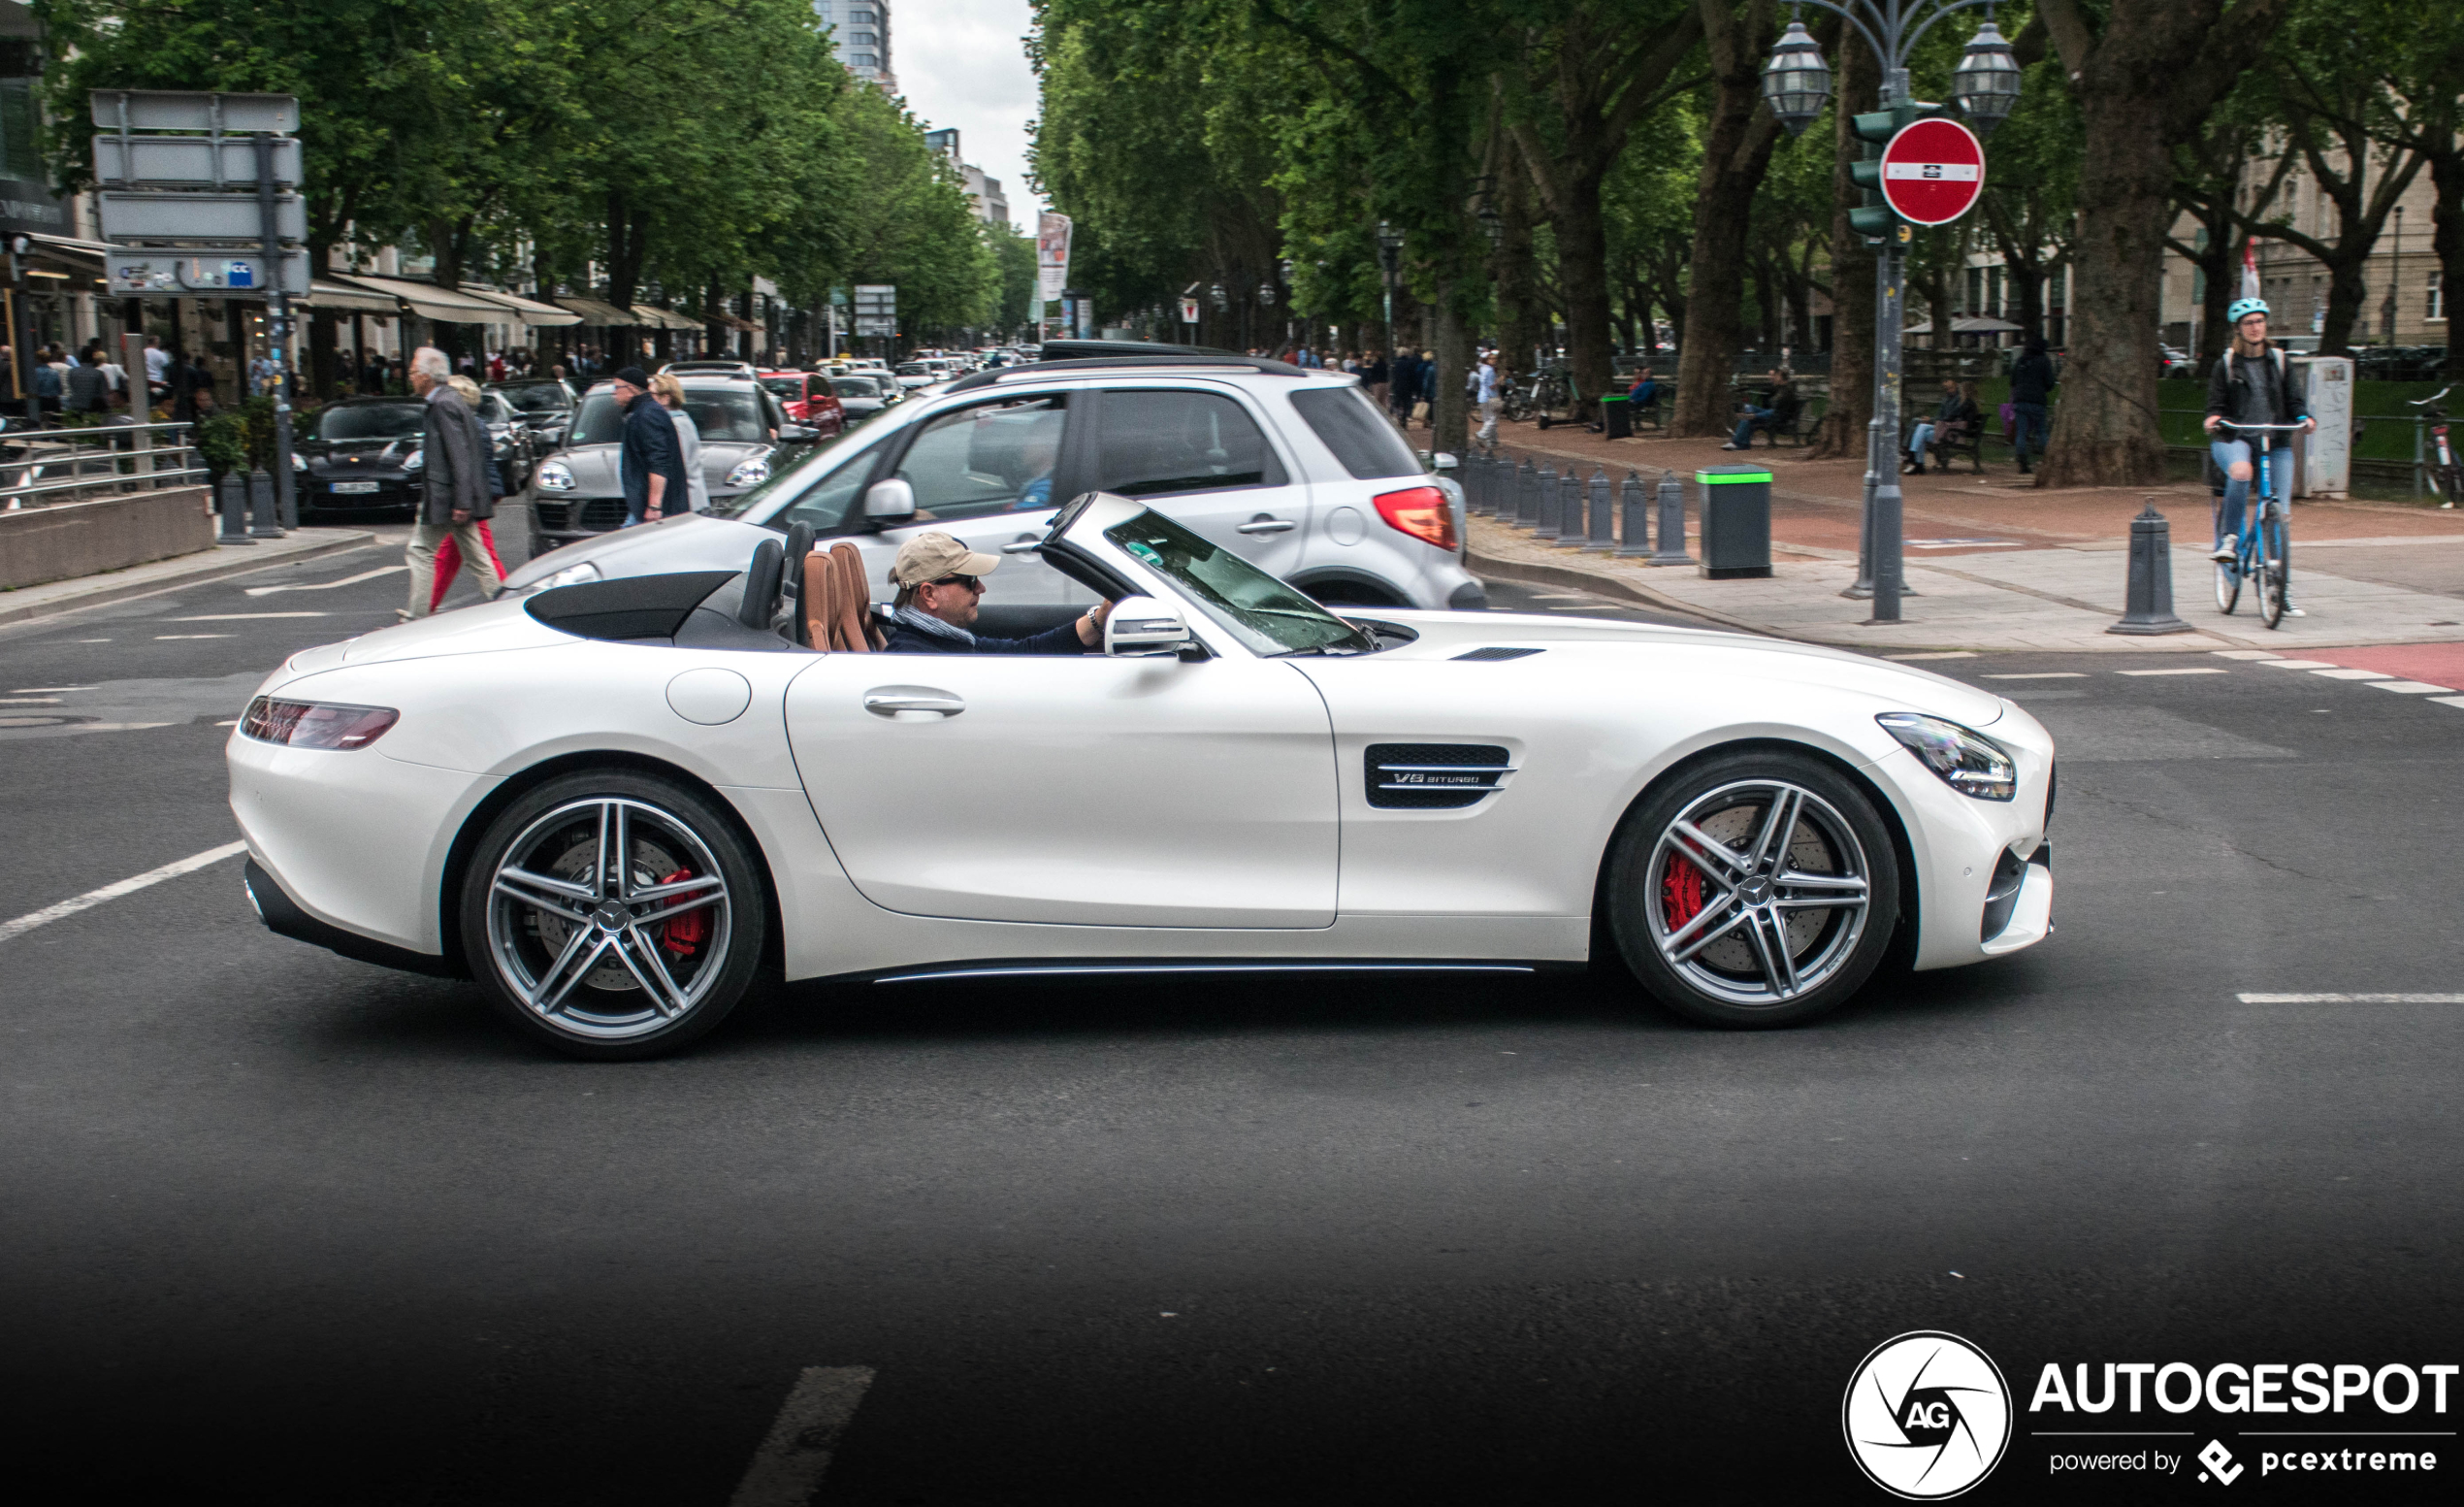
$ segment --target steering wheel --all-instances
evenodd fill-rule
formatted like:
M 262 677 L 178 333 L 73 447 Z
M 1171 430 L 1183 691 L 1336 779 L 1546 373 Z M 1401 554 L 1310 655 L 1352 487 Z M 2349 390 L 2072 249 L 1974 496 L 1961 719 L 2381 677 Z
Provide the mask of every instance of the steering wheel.
M 785 550 L 781 541 L 766 537 L 757 545 L 747 570 L 737 620 L 742 626 L 759 631 L 768 631 L 781 602 L 784 572 Z

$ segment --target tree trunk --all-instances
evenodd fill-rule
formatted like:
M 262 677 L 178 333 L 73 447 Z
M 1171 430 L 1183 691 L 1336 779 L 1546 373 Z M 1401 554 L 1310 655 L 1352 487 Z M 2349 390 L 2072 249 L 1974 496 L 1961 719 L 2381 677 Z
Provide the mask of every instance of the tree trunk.
M 1725 433 L 1732 423 L 1732 374 L 1740 344 L 1743 284 L 1753 198 L 1764 177 L 1781 128 L 1760 100 L 1760 67 L 1771 45 L 1772 8 L 1768 0 L 1749 0 L 1740 8 L 1727 0 L 1701 0 L 1716 90 L 1708 122 L 1687 299 L 1686 322 L 1670 434 L 1696 438 Z
M 1850 115 L 1875 107 L 1880 76 L 1873 53 L 1861 37 L 1851 36 L 1839 46 L 1838 96 L 1834 104 L 1834 214 L 1831 237 L 1832 262 L 1832 342 L 1828 407 L 1808 448 L 1815 459 L 1863 456 L 1872 410 L 1872 385 L 1874 377 L 1875 261 L 1873 249 L 1849 225 L 1848 211 L 1863 204 L 1863 191 L 1851 179 L 1848 168 L 1860 157 L 1859 144 L 1850 127 Z
M 1534 190 L 1526 173 L 1518 170 L 1500 174 L 1501 237 L 1492 260 L 1499 326 L 1500 377 L 1529 373 L 1535 347 L 1545 336 L 1545 307 L 1539 288 L 1534 244 Z
M 1436 353 L 1438 369 L 1431 421 L 1431 449 L 1460 456 L 1466 448 L 1468 434 L 1468 398 L 1464 377 L 1471 367 L 1471 331 L 1458 307 L 1459 290 L 1452 278 L 1441 279 L 1437 289 Z
M 310 395 L 320 401 L 336 397 L 339 377 L 337 311 L 329 309 L 308 311 L 308 378 Z
M 2442 311 L 2447 315 L 2448 346 L 2447 376 L 2464 378 L 2464 318 L 2455 314 L 2454 298 L 2464 290 L 2464 151 L 2449 149 L 2429 153 L 2429 168 L 2434 184 L 2433 246 L 2441 263 Z M 2417 282 L 2413 290 L 2399 289 L 2399 299 L 2427 295 Z

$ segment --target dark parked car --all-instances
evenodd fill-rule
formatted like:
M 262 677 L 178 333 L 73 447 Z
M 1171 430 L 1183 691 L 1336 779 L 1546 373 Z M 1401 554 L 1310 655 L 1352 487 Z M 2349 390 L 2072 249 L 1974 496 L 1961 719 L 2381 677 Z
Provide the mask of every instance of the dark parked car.
M 415 508 L 424 409 L 415 398 L 372 396 L 342 399 L 303 417 L 296 430 L 293 460 L 299 508 L 304 517 L 333 514 L 364 519 L 380 513 L 409 515 Z
M 871 378 L 858 376 L 840 376 L 828 379 L 845 416 L 846 423 L 851 426 L 885 410 L 892 401 L 884 395 L 879 384 Z
M 487 384 L 484 390 L 501 396 L 515 411 L 529 433 L 534 455 L 542 455 L 563 445 L 579 399 L 569 384 L 556 378 L 524 378 Z
M 584 395 L 565 446 L 539 463 L 532 507 L 532 552 L 535 557 L 571 541 L 621 528 L 626 512 L 619 465 L 623 414 L 613 400 L 611 385 L 601 382 Z M 772 458 L 782 447 L 815 440 L 813 429 L 790 421 L 777 400 L 755 379 L 710 372 L 682 374 L 686 412 L 694 419 L 699 437 L 705 486 L 714 505 L 769 480 Z

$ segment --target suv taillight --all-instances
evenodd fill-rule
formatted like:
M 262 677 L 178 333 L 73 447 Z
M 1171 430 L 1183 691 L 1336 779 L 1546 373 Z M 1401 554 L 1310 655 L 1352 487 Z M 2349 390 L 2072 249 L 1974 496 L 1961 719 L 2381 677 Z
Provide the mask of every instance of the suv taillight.
M 1389 526 L 1438 547 L 1453 552 L 1459 546 L 1448 495 L 1439 487 L 1423 486 L 1377 496 L 1373 501 L 1378 513 Z

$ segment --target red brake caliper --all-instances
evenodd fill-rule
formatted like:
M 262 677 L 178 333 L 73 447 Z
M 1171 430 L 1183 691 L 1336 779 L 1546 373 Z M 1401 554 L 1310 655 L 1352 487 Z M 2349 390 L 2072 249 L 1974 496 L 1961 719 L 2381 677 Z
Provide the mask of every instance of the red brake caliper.
M 1665 923 L 1670 932 L 1676 932 L 1701 913 L 1703 903 L 1703 872 L 1687 858 L 1672 855 L 1665 868 L 1662 894 Z
M 698 908 L 659 924 L 656 929 L 665 947 L 680 956 L 691 956 L 706 935 L 706 919 L 702 911 Z M 662 886 L 693 877 L 690 868 L 681 868 L 656 881 Z

